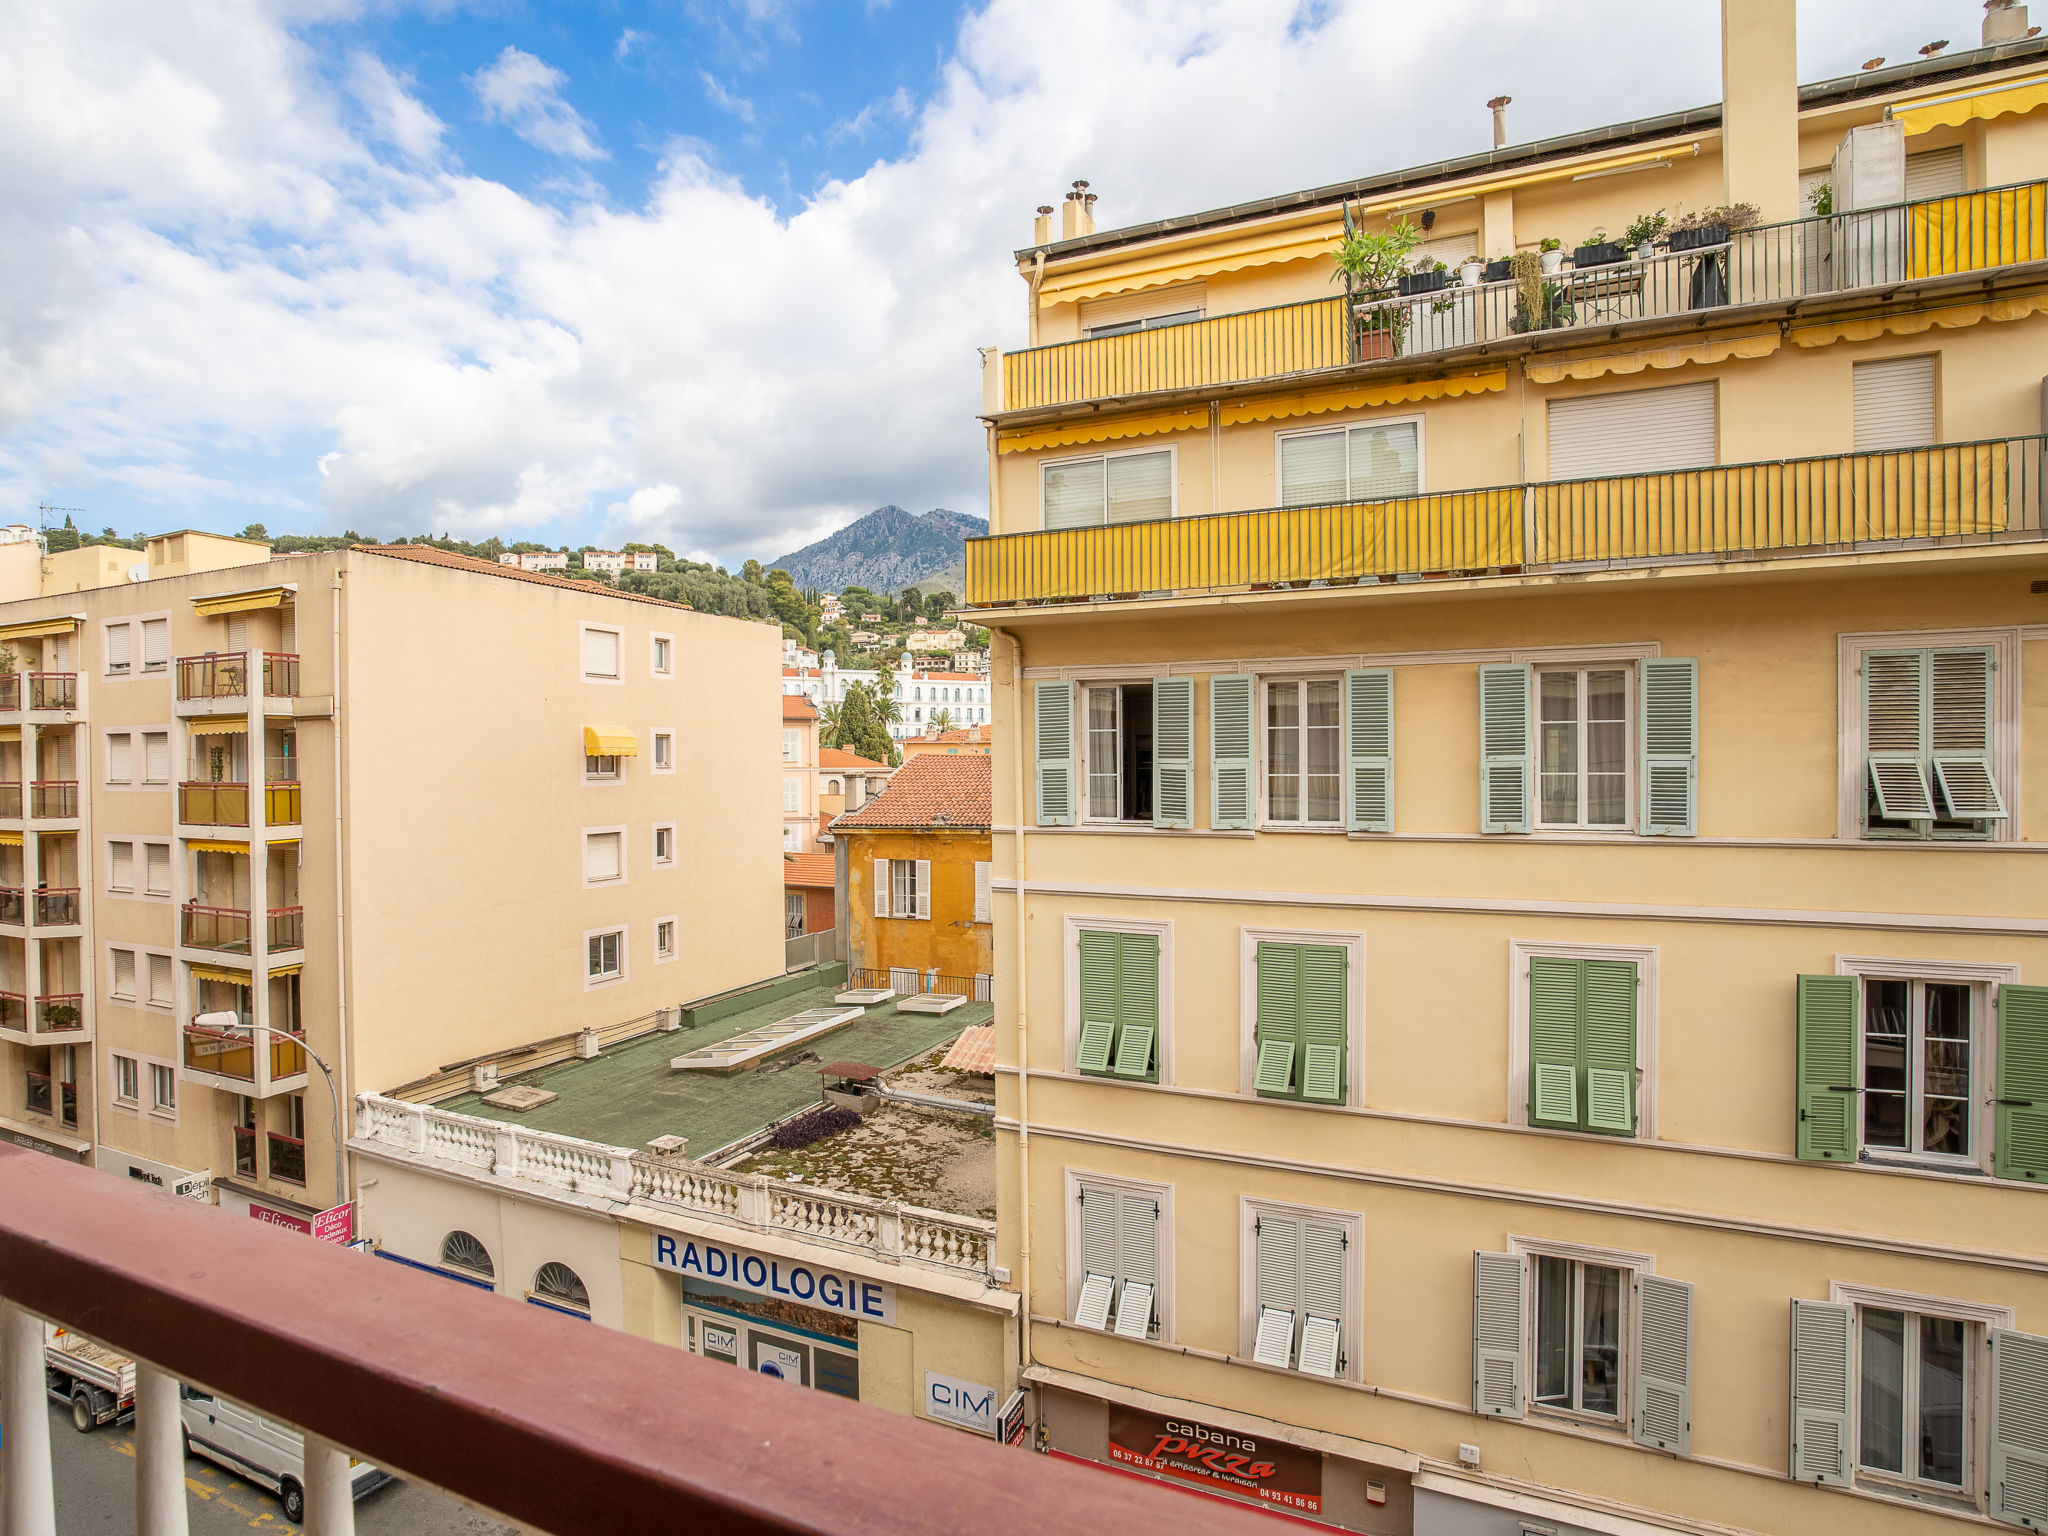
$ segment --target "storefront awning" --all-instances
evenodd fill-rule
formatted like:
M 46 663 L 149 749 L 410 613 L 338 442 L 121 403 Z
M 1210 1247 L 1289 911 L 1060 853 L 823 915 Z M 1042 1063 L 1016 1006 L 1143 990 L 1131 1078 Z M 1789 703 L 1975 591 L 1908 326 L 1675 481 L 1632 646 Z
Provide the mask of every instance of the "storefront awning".
M 1222 422 L 1227 426 L 1305 415 L 1505 390 L 1506 369 L 1495 369 L 1477 374 L 1380 384 L 1345 389 L 1302 392 L 1230 404 L 1223 407 Z
M 1908 136 L 1945 126 L 1960 126 L 1972 120 L 1988 119 L 2009 113 L 2025 113 L 2048 104 L 2048 75 L 1981 90 L 1931 100 L 1922 104 L 1893 107 L 1889 113 L 1893 120 L 1899 122 Z
M 289 594 L 288 589 L 281 586 L 254 591 L 199 597 L 193 598 L 195 613 L 203 618 L 279 607 Z
M 194 964 L 191 968 L 191 975 L 196 980 L 212 981 L 218 983 L 246 988 L 251 985 L 250 974 L 216 967 Z
M 585 756 L 637 757 L 637 737 L 631 729 L 622 727 L 585 725 L 583 733 Z
M 29 621 L 0 627 L 0 642 L 38 638 L 72 633 L 80 622 L 76 616 L 64 616 L 58 618 Z
M 206 840 L 194 839 L 188 841 L 187 845 L 192 851 L 221 853 L 246 856 L 251 851 L 246 843 L 223 840 Z
M 246 719 L 235 717 L 216 717 L 191 720 L 188 726 L 193 735 L 208 735 L 246 733 L 248 727 Z
M 1042 428 L 1013 429 L 999 434 L 998 451 L 1005 454 L 1206 427 L 1210 424 L 1209 406 L 1203 406 L 1122 418 L 1096 419 Z

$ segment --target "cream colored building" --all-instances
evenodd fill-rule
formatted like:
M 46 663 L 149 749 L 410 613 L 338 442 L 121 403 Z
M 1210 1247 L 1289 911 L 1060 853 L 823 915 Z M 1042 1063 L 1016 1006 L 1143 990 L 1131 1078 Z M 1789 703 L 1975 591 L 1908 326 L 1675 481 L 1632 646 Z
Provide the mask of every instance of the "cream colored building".
M 1020 1366 L 1046 1447 L 1364 1532 L 1887 1535 L 2048 1524 L 2048 718 L 2048 543 L 2043 543 L 2043 375 L 2048 372 L 2048 39 L 2022 40 L 1798 88 L 1789 4 L 1726 0 L 1726 105 L 1133 229 L 1089 232 L 1086 200 L 1019 256 L 1035 346 L 986 357 L 993 536 L 969 542 L 967 613 L 993 630 L 1001 1262 L 1030 1314 Z M 1331 297 L 1332 255 L 1345 233 L 1429 209 L 1436 253 L 1528 258 L 1509 280 Z M 1760 208 L 1643 252 L 1591 250 L 1542 272 L 1539 243 L 1740 201 Z
M 0 532 L 0 602 L 141 582 L 263 562 L 271 557 L 269 544 L 200 530 L 180 530 L 148 537 L 141 553 L 121 546 L 89 545 L 53 552 L 47 550 L 42 536 L 21 524 Z
M 815 705 L 801 695 L 781 694 L 781 770 L 782 848 L 785 853 L 806 853 L 816 849 L 819 830 L 820 784 L 818 778 L 819 748 L 819 712 Z
M 612 1024 L 780 968 L 772 629 L 415 546 L 278 559 L 7 604 L 0 631 L 18 666 L 0 681 L 0 1129 L 53 1151 L 173 1186 L 196 1187 L 297 1220 L 336 1203 L 334 1110 L 316 1058 L 332 1066 L 338 1093 L 393 1088 L 507 1044 Z M 718 750 L 680 750 L 717 720 Z

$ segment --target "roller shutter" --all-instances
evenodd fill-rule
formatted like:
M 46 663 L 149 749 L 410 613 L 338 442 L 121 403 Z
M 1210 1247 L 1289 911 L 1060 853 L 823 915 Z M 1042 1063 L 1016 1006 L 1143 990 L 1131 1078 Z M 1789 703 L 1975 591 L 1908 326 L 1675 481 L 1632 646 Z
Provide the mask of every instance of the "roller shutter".
M 1548 414 L 1549 470 L 1553 480 L 1664 472 L 1709 466 L 1716 462 L 1716 386 L 1710 382 L 1551 401 Z

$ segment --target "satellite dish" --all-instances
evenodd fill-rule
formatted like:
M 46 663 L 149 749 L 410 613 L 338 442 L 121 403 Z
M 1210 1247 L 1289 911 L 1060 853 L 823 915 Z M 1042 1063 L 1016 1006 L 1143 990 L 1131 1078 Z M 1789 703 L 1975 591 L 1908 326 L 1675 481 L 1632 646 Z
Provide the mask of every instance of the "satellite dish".
M 140 583 L 148 580 L 148 568 L 145 562 L 137 562 L 130 565 L 126 573 L 128 581 L 132 583 Z

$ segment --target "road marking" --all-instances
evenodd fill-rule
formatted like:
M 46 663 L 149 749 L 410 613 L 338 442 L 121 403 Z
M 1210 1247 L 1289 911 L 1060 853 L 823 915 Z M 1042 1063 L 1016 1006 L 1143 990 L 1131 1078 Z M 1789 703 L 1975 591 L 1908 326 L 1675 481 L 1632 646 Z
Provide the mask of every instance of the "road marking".
M 217 1500 L 223 1507 L 240 1514 L 248 1515 L 256 1513 L 248 1508 L 239 1504 L 223 1495 L 217 1497 Z M 263 1518 L 268 1518 L 267 1513 Z
M 136 1454 L 134 1447 L 131 1443 L 123 1441 L 112 1442 L 112 1447 L 116 1452 L 133 1458 Z
M 212 1491 L 193 1478 L 187 1477 L 185 1481 L 186 1487 L 192 1492 L 205 1499 L 211 1500 L 214 1496 Z
M 273 1517 L 270 1513 L 266 1512 L 256 1518 L 249 1521 L 249 1525 L 253 1527 L 266 1525 L 272 1522 Z

